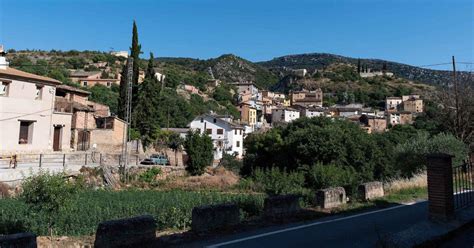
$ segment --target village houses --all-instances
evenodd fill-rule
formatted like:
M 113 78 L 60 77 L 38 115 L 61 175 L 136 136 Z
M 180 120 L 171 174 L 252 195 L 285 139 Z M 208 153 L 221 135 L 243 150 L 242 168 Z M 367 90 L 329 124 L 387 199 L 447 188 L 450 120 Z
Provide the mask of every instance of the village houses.
M 224 153 L 232 155 L 236 155 L 237 158 L 242 158 L 243 152 L 243 138 L 245 134 L 243 126 L 233 123 L 232 117 L 226 116 L 221 116 L 209 114 L 205 114 L 195 118 L 189 125 L 190 129 L 198 132 L 202 134 L 206 134 L 210 136 L 212 140 L 214 149 L 213 154 L 215 160 L 221 159 Z
M 99 84 L 110 88 L 113 84 L 117 84 L 116 85 L 120 84 L 120 79 L 114 79 L 110 78 L 104 79 L 101 78 L 102 72 L 100 71 L 91 71 L 77 70 L 74 70 L 70 72 L 70 74 L 69 78 L 70 78 L 72 82 L 78 83 L 80 85 L 84 87 L 91 87 L 97 84 Z

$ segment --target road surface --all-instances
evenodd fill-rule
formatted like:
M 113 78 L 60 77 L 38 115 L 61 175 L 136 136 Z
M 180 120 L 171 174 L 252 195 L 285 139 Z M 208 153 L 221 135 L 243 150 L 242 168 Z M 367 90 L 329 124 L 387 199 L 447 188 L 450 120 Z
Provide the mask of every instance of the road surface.
M 426 220 L 428 216 L 427 209 L 427 201 L 420 202 L 407 205 L 399 205 L 388 208 L 349 216 L 339 217 L 335 216 L 322 219 L 311 223 L 289 225 L 284 227 L 274 227 L 207 241 L 188 245 L 191 247 L 223 247 L 227 248 L 234 247 L 270 247 L 274 248 L 285 247 L 374 247 L 377 241 L 383 236 L 389 233 L 398 232 L 408 228 L 417 223 Z

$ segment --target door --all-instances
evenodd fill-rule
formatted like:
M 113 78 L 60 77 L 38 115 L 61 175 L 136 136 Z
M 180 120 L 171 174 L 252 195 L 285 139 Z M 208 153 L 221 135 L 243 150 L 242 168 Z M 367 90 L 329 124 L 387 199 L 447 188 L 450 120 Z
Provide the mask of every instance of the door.
M 77 150 L 81 151 L 85 151 L 89 149 L 90 135 L 91 134 L 87 131 L 83 130 L 78 132 L 78 143 Z
M 53 150 L 56 151 L 60 151 L 61 149 L 61 135 L 62 127 L 58 126 L 55 126 L 54 128 L 53 145 Z

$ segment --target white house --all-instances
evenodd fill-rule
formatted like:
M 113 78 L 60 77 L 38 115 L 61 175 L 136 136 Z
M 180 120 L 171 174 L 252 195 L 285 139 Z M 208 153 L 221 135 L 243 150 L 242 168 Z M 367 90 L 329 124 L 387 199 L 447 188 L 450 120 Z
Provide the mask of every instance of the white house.
M 327 110 L 328 109 L 322 108 L 314 107 L 316 108 L 303 108 L 300 112 L 302 117 L 307 117 L 311 118 L 312 117 L 326 116 L 330 115 Z
M 207 114 L 196 117 L 189 125 L 190 129 L 196 130 L 200 133 L 206 133 L 212 138 L 214 149 L 214 159 L 217 160 L 222 158 L 224 152 L 231 155 L 236 154 L 238 158 L 241 158 L 243 154 L 243 144 L 244 128 L 240 125 L 235 124 L 231 122 L 231 119 L 232 118 L 208 114 Z
M 66 150 L 70 149 L 71 125 L 72 113 L 59 113 L 54 111 L 55 95 L 56 86 L 62 82 L 51 78 L 40 76 L 25 72 L 9 67 L 0 50 L 0 154 L 25 153 L 29 153 Z
M 401 97 L 387 97 L 386 100 L 386 110 L 390 112 L 397 111 L 400 109 L 400 105 L 401 105 L 403 101 Z
M 299 118 L 300 118 L 300 113 L 298 110 L 290 108 L 285 107 L 283 107 L 272 109 L 272 123 L 279 123 L 283 122 L 288 123 Z

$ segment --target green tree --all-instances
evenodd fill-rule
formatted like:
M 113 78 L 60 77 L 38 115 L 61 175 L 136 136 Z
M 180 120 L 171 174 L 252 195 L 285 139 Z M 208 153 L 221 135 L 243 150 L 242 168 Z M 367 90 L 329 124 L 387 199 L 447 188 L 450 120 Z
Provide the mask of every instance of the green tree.
M 197 132 L 190 131 L 187 135 L 184 145 L 185 150 L 189 158 L 188 163 L 186 169 L 191 175 L 202 175 L 206 167 L 211 165 L 213 158 L 213 146 L 212 141 L 210 136 L 203 134 L 202 135 Z
M 132 37 L 132 45 L 130 48 L 131 53 L 130 56 L 133 60 L 133 65 L 132 88 L 132 110 L 137 105 L 138 91 L 138 80 L 140 63 L 139 56 L 141 52 L 141 46 L 138 42 L 138 34 L 137 27 L 135 21 L 133 22 Z M 128 84 L 127 69 L 127 65 L 123 66 L 121 74 L 120 87 L 120 96 L 118 102 L 118 117 L 124 119 L 126 114 L 126 108 L 127 110 L 126 104 L 128 92 Z
M 103 104 L 109 106 L 111 113 L 113 114 L 117 113 L 117 106 L 119 94 L 111 89 L 110 89 L 103 85 L 97 84 L 87 90 L 91 91 L 90 100 L 92 101 Z
M 181 150 L 184 143 L 184 141 L 178 133 L 174 133 L 173 131 L 168 138 L 167 144 L 169 148 L 173 150 L 175 154 L 175 164 L 177 167 L 178 163 L 177 156 L 177 152 Z
M 140 133 L 145 148 L 150 144 L 152 144 L 155 140 L 154 134 L 159 127 L 158 116 L 158 112 L 160 92 L 159 82 L 154 75 L 154 58 L 152 53 L 150 53 L 150 58 L 148 62 L 148 66 L 144 82 L 142 83 L 137 101 L 137 106 L 135 107 L 134 114 L 135 127 L 137 128 Z

